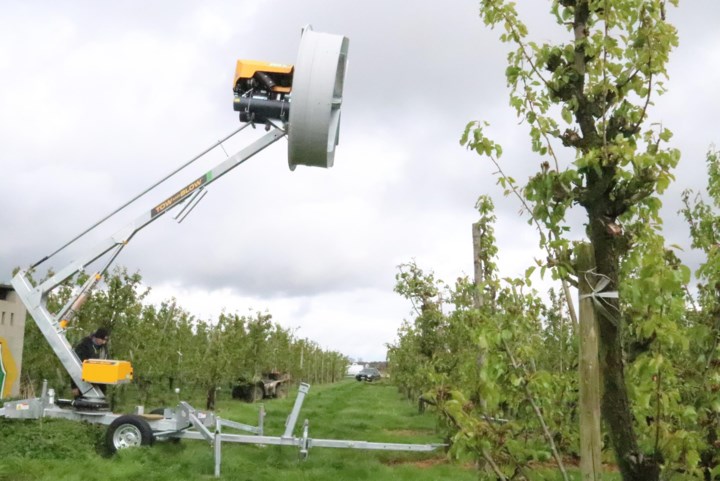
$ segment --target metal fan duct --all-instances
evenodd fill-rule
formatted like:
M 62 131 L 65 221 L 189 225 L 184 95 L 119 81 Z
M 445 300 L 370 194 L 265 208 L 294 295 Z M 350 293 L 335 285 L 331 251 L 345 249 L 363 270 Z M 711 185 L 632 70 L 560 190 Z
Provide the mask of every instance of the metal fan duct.
M 343 36 L 317 32 L 308 26 L 303 29 L 293 80 L 289 118 L 288 147 L 288 158 L 290 170 L 294 170 L 297 165 L 313 166 L 327 168 L 333 165 L 335 150 L 339 137 L 340 113 L 346 68 L 349 39 Z

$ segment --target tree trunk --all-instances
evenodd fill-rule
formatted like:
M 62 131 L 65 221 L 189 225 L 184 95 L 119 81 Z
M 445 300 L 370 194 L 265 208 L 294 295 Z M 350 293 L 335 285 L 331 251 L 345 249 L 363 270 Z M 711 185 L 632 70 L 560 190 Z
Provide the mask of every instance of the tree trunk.
M 216 396 L 216 390 L 215 386 L 210 386 L 212 387 L 209 387 L 207 392 L 206 407 L 207 410 L 214 410 L 215 408 Z
M 587 192 L 581 202 L 588 214 L 588 235 L 595 251 L 595 263 L 598 275 L 608 279 L 607 291 L 617 291 L 619 283 L 619 260 L 624 251 L 618 242 L 618 232 L 610 228 L 618 214 L 613 206 L 613 188 L 616 183 L 616 165 L 604 148 L 605 136 L 598 133 L 592 106 L 593 102 L 585 96 L 585 77 L 588 58 L 586 50 L 587 26 L 591 10 L 589 0 L 578 0 L 575 5 L 574 27 L 575 41 L 574 67 L 577 74 L 575 88 L 578 99 L 576 118 L 582 134 L 582 145 L 577 145 L 585 152 L 594 149 L 604 149 L 603 161 L 597 170 L 589 169 L 586 175 Z M 659 464 L 654 457 L 645 458 L 640 452 L 637 438 L 634 428 L 634 421 L 624 377 L 622 338 L 622 323 L 618 298 L 604 298 L 603 302 L 606 308 L 597 310 L 600 367 L 604 388 L 601 407 L 602 415 L 609 429 L 611 443 L 624 481 L 658 481 L 660 472 Z
M 600 345 L 599 350 L 601 373 L 604 386 L 601 411 L 610 433 L 610 438 L 622 476 L 624 481 L 658 481 L 660 472 L 659 464 L 654 457 L 645 457 L 639 450 L 637 438 L 634 428 L 634 422 L 625 382 L 622 345 L 622 321 L 619 311 L 618 299 L 604 298 L 603 303 L 608 307 L 597 312 Z M 597 205 L 589 213 L 589 235 L 595 251 L 595 261 L 599 275 L 610 280 L 605 291 L 618 291 L 618 282 L 619 256 L 614 244 L 614 237 L 609 233 L 602 213 L 605 209 Z

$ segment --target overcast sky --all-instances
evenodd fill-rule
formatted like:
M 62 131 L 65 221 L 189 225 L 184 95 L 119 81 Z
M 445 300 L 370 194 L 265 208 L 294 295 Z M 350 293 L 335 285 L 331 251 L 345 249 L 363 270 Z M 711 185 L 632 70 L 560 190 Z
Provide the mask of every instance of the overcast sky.
M 413 260 L 447 281 L 472 273 L 471 223 L 478 217 L 473 205 L 480 194 L 492 194 L 497 207 L 497 235 L 503 276 L 520 275 L 538 254 L 536 234 L 519 215 L 516 200 L 503 198 L 490 164 L 458 145 L 466 122 L 480 118 L 492 122 L 489 134 L 504 145 L 503 169 L 521 181 L 534 173 L 541 161 L 529 152 L 527 132 L 509 109 L 504 76 L 505 49 L 480 20 L 478 1 L 296 0 L 53 2 L 3 0 L 0 12 L 0 282 L 9 282 L 12 268 L 32 264 L 240 125 L 232 106 L 232 79 L 237 58 L 294 64 L 302 25 L 312 24 L 315 30 L 348 36 L 350 43 L 340 138 L 333 169 L 301 168 L 288 171 L 285 140 L 281 140 L 210 187 L 208 195 L 180 226 L 167 216 L 140 233 L 121 254 L 118 263 L 142 274 L 156 302 L 176 296 L 181 306 L 200 318 L 215 318 L 219 312 L 270 311 L 275 321 L 328 348 L 365 361 L 385 359 L 385 344 L 393 341 L 403 318 L 411 318 L 411 306 L 392 291 L 398 264 Z M 720 1 L 684 0 L 668 17 L 679 28 L 681 45 L 671 57 L 669 93 L 657 100 L 650 116 L 676 133 L 672 143 L 684 153 L 675 184 L 664 199 L 670 241 L 687 244 L 687 229 L 676 216 L 681 190 L 705 186 L 704 153 L 720 136 L 720 29 Z M 101 229 L 85 243 L 47 263 L 56 270 L 225 158 L 219 149 L 162 190 L 132 206 L 127 215 Z M 521 0 L 537 41 L 556 37 L 557 31 L 546 14 L 550 1 Z M 229 154 L 241 149 L 264 132 L 248 129 L 224 147 Z

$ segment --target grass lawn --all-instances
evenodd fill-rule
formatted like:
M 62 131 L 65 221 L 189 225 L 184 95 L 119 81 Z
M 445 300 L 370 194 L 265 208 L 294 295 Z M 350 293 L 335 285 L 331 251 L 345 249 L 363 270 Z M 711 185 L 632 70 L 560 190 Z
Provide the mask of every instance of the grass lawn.
M 0 418 L 0 481 L 51 480 L 105 481 L 126 479 L 169 481 L 214 479 L 213 449 L 204 441 L 184 440 L 178 443 L 160 442 L 151 447 L 121 451 L 111 458 L 103 453 L 105 427 L 54 419 L 20 421 Z M 297 448 L 289 447 L 244 445 L 223 443 L 221 479 L 262 481 L 299 480 L 410 480 L 417 481 L 447 479 L 476 480 L 479 474 L 471 466 L 448 463 L 442 449 L 429 453 L 418 453 L 321 448 L 311 449 L 307 460 L 299 461 Z M 402 400 L 393 386 L 383 383 L 363 383 L 347 380 L 333 385 L 310 387 L 294 435 L 300 435 L 302 420 L 310 419 L 309 438 L 315 438 L 407 443 L 440 443 L 432 414 L 418 415 L 415 406 Z M 275 436 L 283 434 L 285 420 L 295 400 L 295 392 L 291 392 L 290 398 L 266 402 L 265 434 Z M 257 426 L 258 406 L 220 397 L 217 412 L 220 417 Z M 198 408 L 203 402 L 189 400 Z

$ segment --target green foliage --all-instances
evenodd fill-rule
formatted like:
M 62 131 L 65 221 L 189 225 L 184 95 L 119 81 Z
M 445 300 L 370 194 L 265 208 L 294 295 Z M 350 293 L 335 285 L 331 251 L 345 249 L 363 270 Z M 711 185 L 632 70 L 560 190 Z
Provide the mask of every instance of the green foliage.
M 686 287 L 691 273 L 665 245 L 660 233 L 661 224 L 659 195 L 667 190 L 680 156 L 669 144 L 673 133 L 661 125 L 648 121 L 648 112 L 657 96 L 664 94 L 669 54 L 678 42 L 676 29 L 666 20 L 668 5 L 677 6 L 677 0 L 554 0 L 549 10 L 559 30 L 566 32 L 566 42 L 535 42 L 512 1 L 482 0 L 479 13 L 487 27 L 500 29 L 500 40 L 511 46 L 505 74 L 510 91 L 510 105 L 529 130 L 531 149 L 538 157 L 539 171 L 523 186 L 503 174 L 497 160 L 502 150 L 486 136 L 487 122 L 468 123 L 460 143 L 488 158 L 499 168 L 502 188 L 518 196 L 540 234 L 540 245 L 549 252 L 547 261 L 537 261 L 542 271 L 552 269 L 553 277 L 573 282 L 573 276 L 592 276 L 592 283 L 603 282 L 606 291 L 619 291 L 619 297 L 597 301 L 603 386 L 603 416 L 624 479 L 650 480 L 677 469 L 696 474 L 702 463 L 710 470 L 717 464 L 706 452 L 714 433 L 694 424 L 703 410 L 690 393 L 704 384 L 696 352 L 696 339 L 702 346 L 715 336 L 711 322 L 698 322 L 704 315 L 687 311 Z M 587 214 L 586 231 L 595 253 L 595 271 L 576 273 L 571 258 L 569 211 L 578 206 Z M 706 246 L 715 235 L 708 205 L 689 206 L 685 216 L 691 221 L 696 246 Z M 570 149 L 571 159 L 557 154 L 559 146 Z M 712 256 L 700 272 L 714 271 Z M 547 323 L 558 334 L 553 316 L 546 313 Z M 566 359 L 570 338 L 559 344 Z M 714 348 L 705 346 L 705 360 Z M 711 173 L 718 166 L 710 162 Z
M 84 461 L 97 455 L 102 446 L 103 434 L 102 426 L 76 422 L 67 422 L 63 420 L 52 419 L 30 420 L 20 420 L 0 418 L 0 430 L 3 434 L 0 444 L 0 459 L 6 460 L 10 458 L 31 458 L 41 460 L 63 460 L 69 457 Z
M 681 212 L 690 226 L 692 246 L 703 253 L 705 259 L 696 272 L 698 280 L 697 294 L 684 320 L 685 333 L 690 341 L 678 366 L 678 392 L 685 406 L 683 420 L 689 432 L 685 437 L 675 440 L 671 447 L 683 457 L 687 465 L 696 466 L 716 475 L 720 470 L 720 459 L 717 454 L 718 442 L 718 423 L 720 411 L 720 364 L 718 346 L 720 335 L 720 270 L 718 242 L 720 230 L 720 157 L 716 148 L 711 148 L 707 155 L 708 178 L 707 191 L 710 198 L 709 204 L 699 195 L 695 195 L 689 190 L 683 193 L 684 206 Z
M 653 124 L 642 130 L 653 95 L 661 95 L 664 91 L 662 79 L 667 76 L 666 65 L 669 54 L 678 41 L 675 28 L 665 21 L 665 0 L 650 0 L 626 2 L 576 1 L 553 1 L 551 12 L 559 26 L 570 34 L 571 40 L 563 44 L 537 43 L 529 39 L 529 31 L 518 15 L 513 2 L 485 0 L 481 2 L 480 15 L 487 26 L 501 29 L 500 40 L 516 47 L 509 53 L 506 76 L 510 91 L 510 104 L 529 127 L 532 149 L 542 158 L 541 169 L 522 189 L 533 219 L 545 227 L 540 242 L 554 252 L 555 261 L 551 267 L 559 270 L 560 278 L 572 271 L 563 260 L 569 258 L 570 245 L 564 234 L 569 228 L 565 221 L 568 210 L 574 205 L 586 207 L 592 223 L 596 217 L 609 226 L 632 206 L 641 204 L 649 207 L 654 220 L 658 221 L 659 203 L 654 194 L 663 192 L 673 178 L 671 172 L 679 160 L 678 150 L 661 148 L 671 139 L 671 131 Z M 485 135 L 486 122 L 470 122 L 465 130 L 460 142 L 484 156 L 498 159 L 503 149 Z M 574 149 L 575 157 L 572 165 L 562 166 L 553 143 Z M 503 175 L 499 180 L 505 189 L 515 181 Z M 569 126 L 562 129 L 557 119 L 558 111 L 563 124 Z
M 140 273 L 129 274 L 124 268 L 116 268 L 94 292 L 80 310 L 67 332 L 68 341 L 74 345 L 101 325 L 112 331 L 109 347 L 110 358 L 131 360 L 134 370 L 133 384 L 110 387 L 108 393 L 112 407 L 129 403 L 147 405 L 165 399 L 175 400 L 174 388 L 184 391 L 202 390 L 208 395 L 207 404 L 212 406 L 217 389 L 230 389 L 240 378 L 257 380 L 267 372 L 288 373 L 293 379 L 314 384 L 334 382 L 342 378 L 348 361 L 341 353 L 324 350 L 310 340 L 296 338 L 292 331 L 273 322 L 271 314 L 258 312 L 248 315 L 222 313 L 216 321 L 197 319 L 171 299 L 156 306 L 145 302 L 149 289 L 144 287 Z M 26 323 L 24 358 L 22 377 L 25 388 L 38 391 L 44 378 L 61 394 L 69 398 L 69 378 L 33 321 L 29 317 Z M 61 308 L 88 278 L 83 274 L 53 290 L 48 299 L 48 306 L 52 313 Z
M 435 315 L 433 329 L 427 329 L 426 309 L 416 309 L 417 318 L 405 322 L 389 355 L 392 378 L 408 396 L 422 395 L 434 405 L 452 443 L 450 454 L 459 459 L 471 459 L 498 477 L 519 473 L 530 478 L 534 463 L 551 457 L 552 448 L 541 424 L 546 424 L 557 449 L 564 457 L 578 455 L 577 378 L 578 347 L 575 327 L 565 314 L 563 297 L 552 289 L 544 300 L 529 290 L 527 279 L 497 279 L 491 203 L 480 199 L 487 209 L 481 211 L 483 258 L 489 267 L 475 285 L 461 277 L 451 289 L 414 264 L 401 266 L 396 290 L 418 306 L 431 306 Z M 665 244 L 654 223 L 654 206 L 635 205 L 623 226 L 634 245 L 620 260 L 619 306 L 600 300 L 598 310 L 625 330 L 622 351 L 626 361 L 625 380 L 640 451 L 661 456 L 663 473 L 682 472 L 694 478 L 719 472 L 717 423 L 720 419 L 720 321 L 720 265 L 718 261 L 720 223 L 720 155 L 713 149 L 708 154 L 708 188 L 710 204 L 688 190 L 683 196 L 685 206 L 682 212 L 690 225 L 694 247 L 702 250 L 706 258 L 698 270 L 697 296 L 689 295 L 690 271 Z M 593 271 L 587 274 L 594 285 L 603 276 Z
M 450 454 L 457 459 L 474 461 L 499 475 L 509 476 L 514 472 L 530 472 L 534 462 L 547 461 L 558 445 L 566 452 L 573 452 L 578 432 L 572 421 L 577 401 L 575 371 L 577 364 L 577 351 L 574 330 L 562 308 L 562 298 L 553 292 L 553 307 L 546 307 L 534 291 L 527 291 L 527 279 L 498 279 L 496 271 L 496 250 L 493 226 L 495 220 L 491 200 L 482 196 L 477 205 L 481 216 L 476 225 L 481 233 L 481 258 L 483 278 L 473 285 L 467 278 L 459 278 L 454 287 L 449 288 L 413 263 L 400 266 L 396 291 L 411 301 L 417 315 L 413 322 L 405 322 L 398 334 L 399 341 L 389 349 L 388 361 L 392 379 L 408 397 L 414 398 L 422 394 L 422 400 L 436 406 L 452 444 Z

